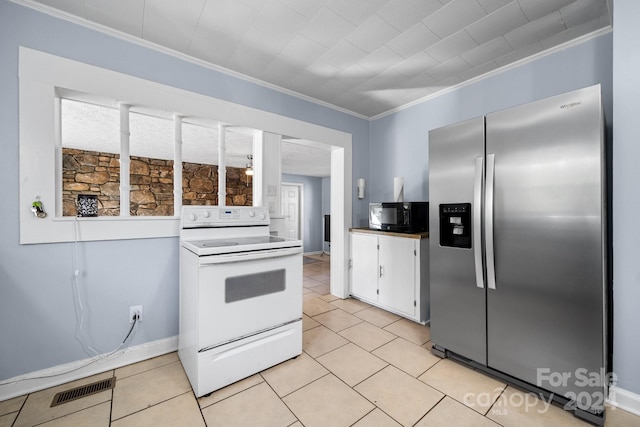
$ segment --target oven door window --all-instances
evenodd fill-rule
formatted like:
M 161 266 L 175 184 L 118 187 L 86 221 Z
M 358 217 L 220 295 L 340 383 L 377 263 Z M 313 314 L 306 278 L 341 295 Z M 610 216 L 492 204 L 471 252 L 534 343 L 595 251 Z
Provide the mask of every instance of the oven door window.
M 277 269 L 279 270 L 265 271 L 252 274 L 228 277 L 225 280 L 225 303 L 230 303 L 256 297 L 258 297 L 274 293 L 284 291 L 286 287 L 286 278 L 285 269 Z

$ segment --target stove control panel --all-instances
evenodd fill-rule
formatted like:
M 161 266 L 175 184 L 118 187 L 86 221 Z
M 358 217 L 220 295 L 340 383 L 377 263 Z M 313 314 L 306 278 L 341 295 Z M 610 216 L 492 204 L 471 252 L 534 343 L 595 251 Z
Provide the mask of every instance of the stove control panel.
M 211 206 L 184 206 L 182 213 L 182 228 L 213 227 L 224 227 L 265 225 L 270 225 L 270 219 L 268 209 L 264 207 L 240 206 L 227 207 Z

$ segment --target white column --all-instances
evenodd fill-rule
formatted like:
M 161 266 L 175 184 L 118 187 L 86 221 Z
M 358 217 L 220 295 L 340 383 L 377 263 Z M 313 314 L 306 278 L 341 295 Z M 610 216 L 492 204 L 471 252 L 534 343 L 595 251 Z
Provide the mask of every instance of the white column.
M 255 131 L 253 138 L 253 157 L 252 161 L 254 174 L 252 180 L 252 192 L 253 206 L 264 206 L 265 204 L 263 191 L 264 173 L 264 154 L 263 131 Z
M 263 206 L 267 207 L 271 218 L 282 216 L 280 204 L 281 196 L 280 192 L 281 182 L 281 135 L 260 131 L 254 136 L 253 158 L 254 172 L 254 177 L 253 198 L 255 206 Z
M 174 216 L 178 216 L 181 215 L 182 200 L 182 126 L 182 116 L 178 115 L 174 115 L 174 183 Z
M 219 154 L 218 169 L 218 206 L 226 206 L 226 125 L 220 124 L 218 128 L 218 150 Z
M 120 216 L 130 216 L 130 134 L 129 119 L 130 105 L 122 103 L 120 103 L 120 151 Z

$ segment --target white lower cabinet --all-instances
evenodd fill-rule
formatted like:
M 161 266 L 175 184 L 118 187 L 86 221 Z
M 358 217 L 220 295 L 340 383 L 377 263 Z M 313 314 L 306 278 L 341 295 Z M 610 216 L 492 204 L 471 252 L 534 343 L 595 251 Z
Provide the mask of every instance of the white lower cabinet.
M 421 323 L 426 323 L 429 319 L 428 244 L 428 239 L 413 235 L 405 236 L 377 234 L 366 232 L 351 231 L 351 270 L 350 291 L 353 296 L 374 305 Z

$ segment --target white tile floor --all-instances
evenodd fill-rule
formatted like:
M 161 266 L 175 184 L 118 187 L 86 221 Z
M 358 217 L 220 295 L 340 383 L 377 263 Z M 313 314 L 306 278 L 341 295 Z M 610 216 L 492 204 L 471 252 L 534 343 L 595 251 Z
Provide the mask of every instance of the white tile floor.
M 588 426 L 554 405 L 546 409 L 542 402 L 528 398 L 524 393 L 493 378 L 448 360 L 435 357 L 429 351 L 430 329 L 356 300 L 340 300 L 328 294 L 329 268 L 328 256 L 322 256 L 317 262 L 304 265 L 304 342 L 302 355 L 201 398 L 195 398 L 176 352 L 78 381 L 5 401 L 0 403 L 0 427 L 19 426 L 153 426 L 225 426 L 329 427 L 334 426 L 379 427 L 392 426 Z M 114 389 L 55 407 L 49 407 L 53 395 L 59 391 L 112 376 L 118 378 Z M 606 426 L 640 427 L 640 418 L 618 409 L 608 408 Z M 484 400 L 468 398 L 480 394 L 489 398 Z M 528 407 L 517 403 L 530 402 Z

